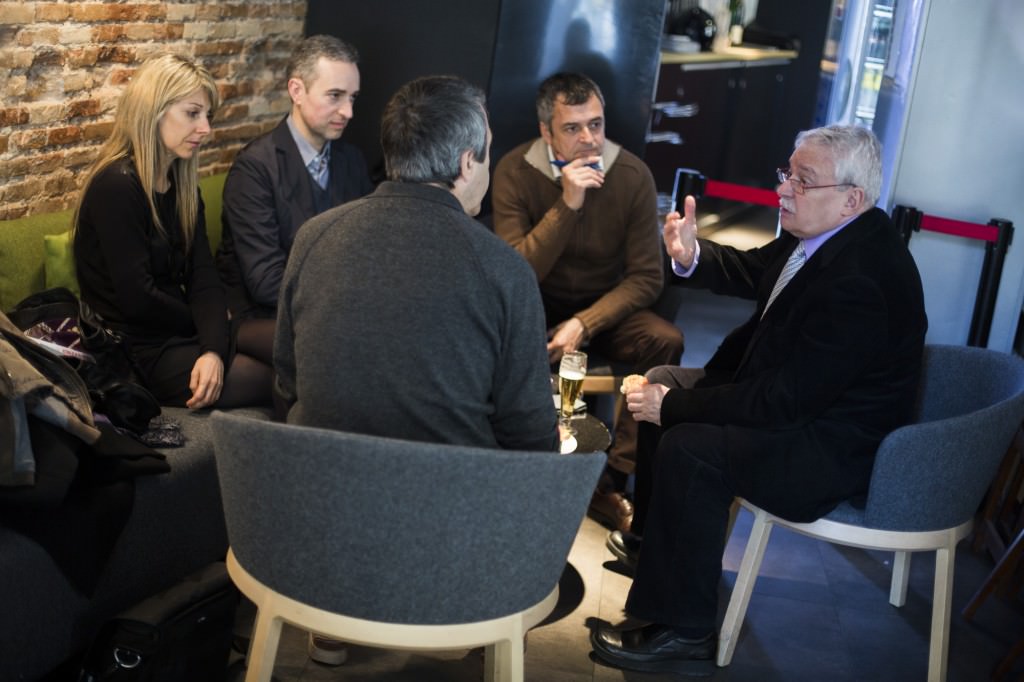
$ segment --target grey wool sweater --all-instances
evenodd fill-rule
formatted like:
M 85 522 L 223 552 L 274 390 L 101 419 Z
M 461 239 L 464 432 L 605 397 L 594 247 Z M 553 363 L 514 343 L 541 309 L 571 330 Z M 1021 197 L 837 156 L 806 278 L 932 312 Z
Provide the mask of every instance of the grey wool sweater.
M 445 189 L 420 184 L 384 182 L 371 195 L 323 213 L 307 222 L 298 232 L 286 269 L 280 295 L 274 356 L 280 392 L 290 407 L 287 420 L 291 423 L 413 440 L 513 449 L 556 450 L 556 418 L 551 396 L 543 311 L 535 275 L 522 257 L 478 222 L 466 215 L 456 198 Z

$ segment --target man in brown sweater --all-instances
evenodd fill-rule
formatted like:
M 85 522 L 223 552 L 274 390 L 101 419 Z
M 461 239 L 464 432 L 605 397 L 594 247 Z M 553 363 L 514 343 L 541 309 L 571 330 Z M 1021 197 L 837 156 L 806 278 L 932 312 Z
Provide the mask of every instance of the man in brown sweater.
M 650 310 L 663 288 L 663 269 L 655 186 L 649 170 L 639 158 L 605 138 L 604 98 L 596 83 L 583 74 L 558 73 L 545 80 L 538 90 L 537 109 L 541 137 L 514 148 L 499 162 L 494 177 L 492 200 L 496 233 L 523 255 L 537 274 L 547 318 L 549 360 L 557 364 L 563 353 L 586 346 L 612 361 L 629 364 L 637 374 L 661 364 L 679 364 L 684 337 L 676 327 Z M 633 508 L 621 493 L 635 462 L 636 423 L 626 411 L 619 415 L 606 475 L 590 507 L 617 528 L 628 527 Z

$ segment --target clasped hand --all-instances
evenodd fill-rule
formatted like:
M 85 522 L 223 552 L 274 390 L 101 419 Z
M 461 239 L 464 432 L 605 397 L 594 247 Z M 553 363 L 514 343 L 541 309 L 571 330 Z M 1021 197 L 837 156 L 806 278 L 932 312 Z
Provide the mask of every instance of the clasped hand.
M 626 404 L 635 421 L 646 421 L 661 426 L 661 406 L 665 396 L 671 390 L 667 386 L 655 383 L 646 383 L 626 394 Z

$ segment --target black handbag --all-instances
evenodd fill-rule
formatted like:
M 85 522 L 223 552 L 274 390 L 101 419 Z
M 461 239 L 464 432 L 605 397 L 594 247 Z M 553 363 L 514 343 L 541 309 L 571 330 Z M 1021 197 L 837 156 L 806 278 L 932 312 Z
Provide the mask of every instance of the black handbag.
M 7 317 L 29 336 L 60 347 L 65 359 L 73 366 L 88 388 L 94 411 L 104 415 L 115 425 L 137 434 L 145 433 L 150 420 L 162 412 L 158 402 L 141 383 L 141 376 L 121 335 L 107 327 L 100 316 L 68 289 L 61 287 L 42 291 L 23 299 Z
M 235 614 L 239 598 L 238 591 L 230 581 L 224 562 L 215 562 L 169 589 L 145 600 L 115 617 L 101 628 L 86 657 L 78 682 L 182 682 L 221 682 L 225 679 L 231 648 Z

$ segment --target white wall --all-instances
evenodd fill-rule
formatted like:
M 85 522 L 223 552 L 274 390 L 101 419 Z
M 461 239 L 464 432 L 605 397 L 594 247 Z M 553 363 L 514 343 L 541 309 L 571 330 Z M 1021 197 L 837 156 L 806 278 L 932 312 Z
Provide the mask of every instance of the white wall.
M 893 203 L 915 206 L 929 214 L 984 224 L 994 217 L 1012 220 L 1016 232 L 1007 256 L 988 345 L 1006 351 L 1011 349 L 1024 295 L 1024 3 L 1019 0 L 930 0 L 916 75 L 912 87 L 908 120 L 894 178 Z M 982 242 L 921 231 L 913 235 L 910 245 L 923 277 L 930 327 L 927 342 L 963 344 L 967 339 L 984 250 Z

